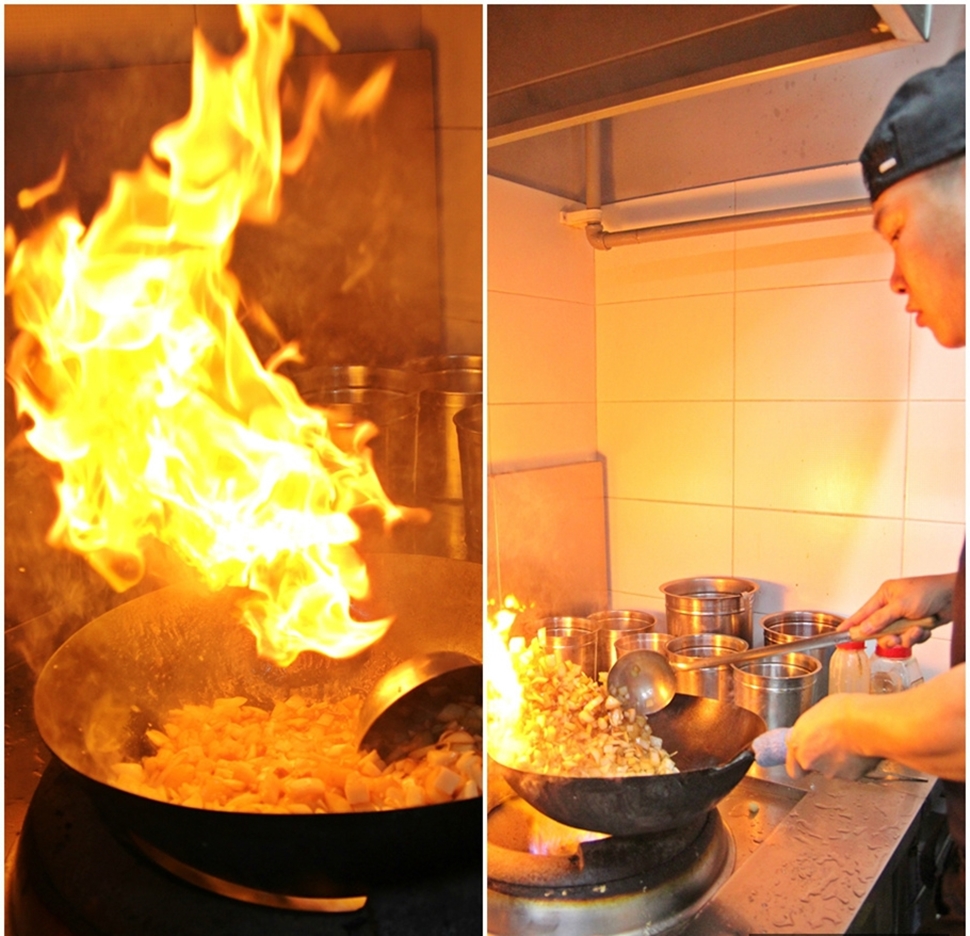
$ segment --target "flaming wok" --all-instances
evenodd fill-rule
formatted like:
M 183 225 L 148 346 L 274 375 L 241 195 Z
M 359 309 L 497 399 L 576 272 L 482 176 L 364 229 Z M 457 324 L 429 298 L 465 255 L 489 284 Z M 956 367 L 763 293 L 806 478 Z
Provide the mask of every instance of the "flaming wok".
M 188 704 L 209 704 L 218 697 L 246 696 L 250 704 L 269 707 L 296 692 L 309 700 L 367 692 L 386 670 L 417 652 L 448 649 L 481 659 L 481 565 L 425 556 L 386 554 L 368 558 L 375 598 L 397 616 L 383 640 L 351 660 L 334 660 L 306 653 L 285 670 L 256 656 L 254 636 L 239 622 L 239 589 L 213 593 L 189 586 L 170 586 L 122 605 L 83 627 L 53 655 L 38 678 L 33 702 L 39 733 L 56 757 L 81 777 L 104 818 L 115 831 L 209 875 L 258 890 L 309 897 L 334 897 L 366 893 L 369 885 L 480 861 L 482 798 L 383 812 L 291 815 L 227 812 L 176 805 L 139 796 L 108 785 L 110 767 L 120 759 L 137 760 L 145 754 L 145 728 L 160 726 L 169 710 Z
M 617 777 L 573 777 L 539 773 L 498 765 L 507 782 L 525 801 L 546 815 L 570 827 L 616 835 L 634 835 L 682 828 L 710 810 L 739 783 L 755 759 L 750 743 L 767 728 L 759 715 L 731 704 L 709 699 L 678 694 L 666 708 L 648 717 L 650 726 L 671 753 L 680 772 L 675 774 Z

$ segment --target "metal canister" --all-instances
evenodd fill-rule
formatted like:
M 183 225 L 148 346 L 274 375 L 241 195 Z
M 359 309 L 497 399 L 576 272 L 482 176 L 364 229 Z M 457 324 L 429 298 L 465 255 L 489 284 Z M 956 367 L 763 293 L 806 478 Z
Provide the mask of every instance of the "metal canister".
M 734 704 L 759 714 L 765 721 L 768 728 L 791 727 L 799 716 L 813 704 L 816 684 L 821 670 L 821 664 L 818 659 L 801 653 L 791 653 L 779 658 L 765 659 L 744 662 L 733 666 Z
M 459 411 L 483 401 L 483 357 L 471 355 L 453 355 L 424 358 L 409 362 L 406 367 L 416 381 L 420 395 L 417 450 L 417 492 L 423 500 L 461 502 L 463 497 L 458 436 L 454 418 Z
M 781 612 L 766 616 L 761 623 L 765 644 L 781 644 L 834 632 L 842 621 L 842 617 L 824 612 L 795 610 Z M 828 677 L 829 663 L 836 647 L 829 647 L 807 652 L 807 654 L 819 660 L 822 668 L 815 685 L 815 703 L 828 694 Z
M 465 525 L 464 536 L 470 559 L 481 560 L 483 545 L 483 410 L 481 403 L 458 411 L 453 420 L 457 430 Z
M 597 634 L 597 658 L 599 671 L 608 671 L 617 660 L 616 642 L 621 636 L 637 633 L 647 633 L 653 631 L 656 621 L 654 616 L 646 612 L 635 610 L 609 610 L 593 613 L 587 617 Z
M 668 633 L 676 636 L 704 633 L 722 634 L 740 638 L 750 645 L 753 637 L 753 602 L 759 586 L 753 581 L 733 577 L 707 576 L 670 581 L 659 587 L 664 595 Z
M 328 410 L 330 435 L 336 445 L 346 450 L 354 448 L 358 424 L 370 421 L 378 432 L 368 443 L 372 453 L 374 468 L 383 488 L 395 503 L 415 504 L 419 399 L 411 375 L 402 370 L 361 366 L 316 367 L 293 378 L 305 401 Z
M 701 633 L 681 635 L 672 639 L 667 643 L 667 659 L 677 678 L 677 692 L 727 702 L 733 702 L 734 685 L 730 664 L 693 670 L 681 670 L 684 664 L 698 659 L 728 655 L 746 650 L 750 645 L 742 638 L 722 634 Z

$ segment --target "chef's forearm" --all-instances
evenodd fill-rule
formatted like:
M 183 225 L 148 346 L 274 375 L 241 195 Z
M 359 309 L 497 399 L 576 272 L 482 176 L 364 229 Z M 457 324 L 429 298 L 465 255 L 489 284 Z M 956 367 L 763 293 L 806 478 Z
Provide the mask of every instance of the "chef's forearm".
M 965 665 L 960 665 L 920 685 L 901 693 L 882 695 L 858 696 L 847 715 L 848 727 L 858 753 L 864 756 L 889 758 L 908 766 L 945 779 L 964 781 L 966 772 L 965 745 Z

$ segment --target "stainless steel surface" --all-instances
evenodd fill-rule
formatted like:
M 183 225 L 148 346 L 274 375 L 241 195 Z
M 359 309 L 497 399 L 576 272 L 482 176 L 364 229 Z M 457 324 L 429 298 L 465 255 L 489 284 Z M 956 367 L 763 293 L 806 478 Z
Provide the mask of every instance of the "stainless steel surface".
M 808 638 L 835 630 L 842 621 L 843 617 L 824 612 L 805 610 L 792 610 L 765 616 L 760 623 L 763 633 L 763 644 L 780 644 Z M 816 683 L 815 702 L 828 694 L 828 675 L 829 663 L 834 652 L 834 647 L 807 651 L 801 650 L 818 659 L 823 666 Z
M 765 661 L 761 659 L 733 665 L 734 703 L 761 715 L 769 729 L 792 726 L 800 715 L 814 703 L 817 683 L 821 675 L 821 661 L 805 654 L 791 653 L 778 660 Z
M 641 632 L 633 634 L 628 634 L 618 637 L 614 645 L 617 658 L 636 650 L 647 650 L 666 655 L 666 648 L 672 636 L 666 633 L 648 632 Z
M 890 902 L 893 896 L 884 886 L 896 863 L 914 843 L 922 817 L 931 807 L 927 801 L 934 789 L 933 783 L 876 783 L 830 780 L 814 774 L 793 782 L 780 767 L 767 770 L 754 767 L 748 776 L 803 794 L 777 826 L 761 839 L 751 857 L 741 865 L 684 932 L 690 936 L 723 936 L 727 933 L 777 933 L 822 934 L 854 932 L 856 920 L 863 926 L 858 932 L 901 932 L 894 928 L 868 928 L 864 921 L 876 906 Z M 760 808 L 750 818 L 755 823 L 761 814 Z
M 872 6 L 832 7 L 666 7 L 560 7 L 555 17 L 537 7 L 501 7 L 489 9 L 488 123 L 490 144 L 509 142 L 569 126 L 723 88 L 757 81 L 767 73 L 792 72 L 821 61 L 849 58 L 923 39 L 907 16 L 893 20 L 910 26 L 897 37 Z
M 647 196 L 856 161 L 861 145 L 878 119 L 893 88 L 922 69 L 943 64 L 965 44 L 965 7 L 935 5 L 930 42 L 837 62 L 823 60 L 802 71 L 783 70 L 763 75 L 760 81 L 645 108 L 603 120 L 602 204 L 608 206 Z M 584 124 L 488 148 L 488 174 L 561 196 L 574 204 L 586 202 Z M 588 32 L 587 54 L 595 54 L 611 24 Z M 548 35 L 545 28 L 538 33 L 522 33 L 518 46 L 536 45 Z M 561 49 L 547 47 L 551 55 L 567 54 Z M 661 29 L 661 13 L 653 13 Z M 865 195 L 860 182 L 858 196 Z
M 461 502 L 463 497 L 461 467 L 457 429 L 453 419 L 461 410 L 482 401 L 483 387 L 482 357 L 473 355 L 446 355 L 422 358 L 407 362 L 407 367 L 414 375 L 419 387 L 420 401 L 418 432 L 418 494 L 423 499 Z
M 482 663 L 467 655 L 455 652 L 429 652 L 410 657 L 384 674 L 365 698 L 360 711 L 357 747 L 375 748 L 385 761 L 407 734 L 408 726 L 435 715 L 448 703 L 469 695 L 476 696 L 480 705 L 482 696 Z
M 660 586 L 660 591 L 665 597 L 667 632 L 675 636 L 698 633 L 718 633 L 742 638 L 750 646 L 753 641 L 753 604 L 759 588 L 756 582 L 740 578 L 721 576 L 701 576 L 670 581 Z
M 660 658 L 674 676 L 673 684 L 675 691 L 728 702 L 733 701 L 733 684 L 729 666 L 721 661 L 726 660 L 747 649 L 749 642 L 739 637 L 713 633 L 691 633 L 673 638 L 666 646 L 666 658 L 654 657 L 648 662 L 655 665 Z M 645 671 L 639 676 L 642 681 L 650 676 Z
M 597 634 L 597 668 L 599 672 L 608 672 L 616 661 L 618 656 L 615 644 L 619 638 L 633 634 L 652 632 L 656 624 L 656 618 L 648 612 L 617 609 L 592 613 L 588 618 Z
M 470 557 L 480 561 L 483 553 L 483 481 L 484 459 L 483 434 L 483 408 L 480 402 L 457 412 L 453 418 L 457 431 L 463 503 L 465 520 L 465 539 Z

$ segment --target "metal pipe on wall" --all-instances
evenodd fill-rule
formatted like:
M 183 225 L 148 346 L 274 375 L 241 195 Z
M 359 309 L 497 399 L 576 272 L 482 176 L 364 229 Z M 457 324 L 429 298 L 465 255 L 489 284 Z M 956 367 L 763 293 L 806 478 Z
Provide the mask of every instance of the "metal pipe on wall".
M 585 125 L 586 182 L 586 211 L 575 213 L 582 216 L 588 241 L 595 249 L 606 250 L 618 247 L 680 237 L 745 230 L 776 225 L 852 217 L 871 213 L 871 204 L 867 198 L 862 198 L 760 211 L 617 231 L 605 231 L 601 223 L 602 193 L 602 173 L 601 124 L 597 120 Z

